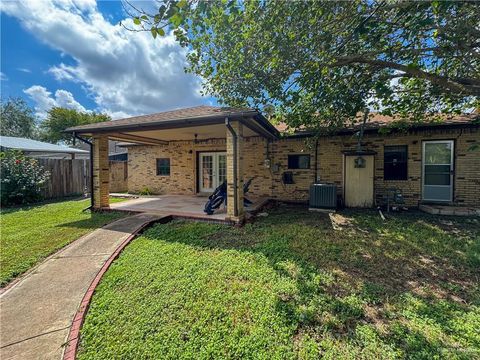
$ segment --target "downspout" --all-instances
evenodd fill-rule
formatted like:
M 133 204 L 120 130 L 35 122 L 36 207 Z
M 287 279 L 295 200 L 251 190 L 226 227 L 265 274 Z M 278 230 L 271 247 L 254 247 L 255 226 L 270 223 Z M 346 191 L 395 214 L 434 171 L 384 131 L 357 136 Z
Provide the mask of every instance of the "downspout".
M 238 200 L 237 193 L 238 195 L 237 188 L 237 172 L 238 174 L 237 167 L 237 135 L 233 128 L 231 126 L 230 121 L 228 117 L 226 117 L 225 120 L 225 124 L 230 133 L 232 137 L 233 143 L 233 170 L 234 176 L 233 180 L 234 192 L 234 216 L 237 217 L 238 215 Z
M 90 201 L 90 206 L 86 209 L 85 210 L 89 209 L 93 209 L 94 205 L 94 198 L 93 191 L 94 193 L 93 173 L 93 143 L 90 141 L 77 135 L 74 131 L 73 134 L 74 138 L 78 139 L 83 142 L 89 145 L 90 147 Z

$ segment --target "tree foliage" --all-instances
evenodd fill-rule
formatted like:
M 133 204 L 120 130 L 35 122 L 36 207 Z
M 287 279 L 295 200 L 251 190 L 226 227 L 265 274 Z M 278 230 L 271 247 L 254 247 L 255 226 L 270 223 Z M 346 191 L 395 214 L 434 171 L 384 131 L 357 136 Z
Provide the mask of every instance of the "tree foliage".
M 58 107 L 53 107 L 48 112 L 47 117 L 41 125 L 41 134 L 42 140 L 54 143 L 62 141 L 70 145 L 74 144 L 74 139 L 72 135 L 68 133 L 64 133 L 64 130 L 70 127 L 112 120 L 108 115 L 91 112 L 86 113 L 80 112 L 74 109 L 70 109 Z
M 0 134 L 4 136 L 23 137 L 33 139 L 37 137 L 36 126 L 36 120 L 32 110 L 22 98 L 10 98 L 7 100 L 1 102 L 0 109 Z
M 480 5 L 470 1 L 426 1 L 422 2 L 365 0 L 349 1 L 262 1 L 254 0 L 202 1 L 168 0 L 163 2 L 156 14 L 150 14 L 127 2 L 127 7 L 134 18 L 135 30 L 151 31 L 153 38 L 173 30 L 178 41 L 188 49 L 189 70 L 205 79 L 204 91 L 216 97 L 223 103 L 234 106 L 245 105 L 263 109 L 272 107 L 278 115 L 285 116 L 291 126 L 341 125 L 346 119 L 352 119 L 366 107 L 390 115 L 394 113 L 411 120 L 424 118 L 425 114 L 458 113 L 479 106 L 480 84 Z

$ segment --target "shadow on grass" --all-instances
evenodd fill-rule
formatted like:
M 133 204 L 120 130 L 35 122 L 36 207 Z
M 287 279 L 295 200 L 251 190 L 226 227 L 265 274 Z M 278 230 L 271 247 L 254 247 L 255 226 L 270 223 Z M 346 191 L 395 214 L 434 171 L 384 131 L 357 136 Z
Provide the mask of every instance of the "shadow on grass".
M 352 357 L 365 356 L 430 358 L 434 356 L 468 358 L 479 356 L 480 338 L 477 333 L 480 301 L 479 285 L 480 245 L 480 224 L 478 219 L 435 217 L 421 213 L 395 214 L 384 223 L 374 211 L 347 211 L 331 216 L 309 212 L 300 207 L 281 207 L 273 210 L 269 216 L 239 229 L 223 227 L 216 227 L 206 235 L 198 236 L 193 231 L 193 225 L 179 222 L 168 225 L 178 228 L 178 235 L 165 241 L 184 243 L 199 249 L 235 250 L 263 255 L 279 275 L 295 281 L 298 294 L 279 294 L 277 311 L 297 327 L 297 343 L 310 341 L 316 354 L 339 356 L 347 351 Z M 145 236 L 155 240 L 148 231 Z M 334 344 L 326 347 L 325 342 Z
M 112 211 L 90 212 L 89 210 L 84 213 L 89 216 L 80 220 L 69 222 L 61 223 L 55 226 L 61 228 L 74 228 L 85 229 L 96 228 L 101 227 L 110 223 L 113 221 L 129 214 L 125 212 Z
M 74 201 L 81 202 L 89 199 L 79 195 L 70 196 L 66 197 L 50 199 L 43 201 L 34 203 L 30 203 L 8 206 L 1 206 L 1 214 L 9 214 L 21 211 L 31 210 L 41 208 L 47 205 L 60 203 L 68 201 L 70 202 Z M 88 204 L 84 207 L 86 207 L 90 204 Z

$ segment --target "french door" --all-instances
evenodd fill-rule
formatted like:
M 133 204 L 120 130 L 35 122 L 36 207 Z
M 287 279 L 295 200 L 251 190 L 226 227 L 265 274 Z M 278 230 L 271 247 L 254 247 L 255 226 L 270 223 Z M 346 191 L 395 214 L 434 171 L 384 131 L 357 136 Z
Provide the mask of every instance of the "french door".
M 199 154 L 199 188 L 200 192 L 213 192 L 222 182 L 226 180 L 226 152 L 203 152 Z
M 452 201 L 453 196 L 454 154 L 454 140 L 442 140 L 440 141 L 423 141 L 423 162 L 422 181 L 423 187 L 422 196 L 423 200 L 428 201 L 448 202 Z

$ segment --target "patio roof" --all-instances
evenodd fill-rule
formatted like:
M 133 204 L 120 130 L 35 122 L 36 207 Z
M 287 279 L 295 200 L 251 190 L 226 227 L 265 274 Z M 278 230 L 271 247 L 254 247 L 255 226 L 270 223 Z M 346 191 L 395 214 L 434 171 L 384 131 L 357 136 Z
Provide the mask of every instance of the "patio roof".
M 188 108 L 122 119 L 67 128 L 66 132 L 81 134 L 108 133 L 110 134 L 114 133 L 118 139 L 135 140 L 132 136 L 140 137 L 142 133 L 148 131 L 151 135 L 156 131 L 162 131 L 162 134 L 155 135 L 165 135 L 165 130 L 170 130 L 182 128 L 190 128 L 196 135 L 195 129 L 201 126 L 214 125 L 222 125 L 222 132 L 224 128 L 225 118 L 229 118 L 233 120 L 239 120 L 248 128 L 252 131 L 268 138 L 276 138 L 280 135 L 278 131 L 259 111 L 248 108 L 239 108 L 204 106 L 199 106 Z M 180 134 L 176 130 L 175 134 Z M 127 132 L 129 136 L 124 136 Z

